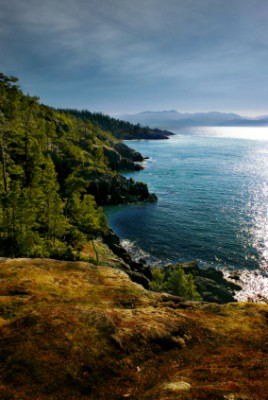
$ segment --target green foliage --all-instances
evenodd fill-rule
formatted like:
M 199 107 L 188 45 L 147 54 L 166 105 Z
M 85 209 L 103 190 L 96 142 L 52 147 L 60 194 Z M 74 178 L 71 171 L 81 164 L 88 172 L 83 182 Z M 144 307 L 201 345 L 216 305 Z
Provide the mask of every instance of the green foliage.
M 199 293 L 197 292 L 193 276 L 190 274 L 185 274 L 183 269 L 181 265 L 178 264 L 169 269 L 165 267 L 165 270 L 161 268 L 157 268 L 152 271 L 153 279 L 150 285 L 151 290 L 159 292 L 165 292 L 191 300 L 200 300 L 202 299 Z
M 63 112 L 67 112 L 73 115 L 81 120 L 85 123 L 89 121 L 94 124 L 98 126 L 101 130 L 97 135 L 102 140 L 107 140 L 107 132 L 111 132 L 116 138 L 121 139 L 131 139 L 148 137 L 149 138 L 155 134 L 155 130 L 148 127 L 143 127 L 139 124 L 134 125 L 126 121 L 119 120 L 111 117 L 102 113 L 92 113 L 86 110 L 79 111 L 72 109 L 62 110 Z M 103 135 L 103 131 L 105 131 L 105 136 Z
M 152 274 L 153 278 L 151 282 L 150 283 L 150 289 L 157 292 L 162 292 L 165 290 L 164 287 L 164 274 L 161 268 L 157 268 L 152 270 Z
M 102 173 L 113 174 L 104 155 L 103 146 L 115 140 L 111 134 L 102 131 L 87 118 L 82 119 L 68 113 L 39 104 L 38 98 L 24 95 L 17 83 L 17 78 L 0 74 L 0 256 L 15 256 L 42 257 L 56 256 L 71 259 L 72 250 L 80 250 L 84 243 L 101 234 L 107 227 L 107 222 L 102 210 L 88 192 L 91 176 Z

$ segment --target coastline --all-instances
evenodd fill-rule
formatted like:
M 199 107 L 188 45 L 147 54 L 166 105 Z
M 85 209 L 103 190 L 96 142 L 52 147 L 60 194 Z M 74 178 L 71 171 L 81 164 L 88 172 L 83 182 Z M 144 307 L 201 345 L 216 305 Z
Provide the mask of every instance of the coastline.
M 237 284 L 241 286 L 234 291 L 232 291 L 233 299 L 235 301 L 242 301 L 265 302 L 268 296 L 268 277 L 265 271 L 252 270 L 245 268 L 240 272 L 233 269 L 228 269 L 220 265 L 216 270 L 220 270 L 224 277 L 225 281 L 230 283 L 230 287 L 233 284 Z M 132 241 L 125 239 L 128 237 L 123 236 L 121 243 L 132 257 L 137 260 L 141 259 L 153 268 L 162 264 L 156 257 L 153 257 L 142 250 Z M 233 271 L 236 271 L 239 278 L 234 280 L 229 278 Z M 199 266 L 202 271 L 203 269 L 202 261 Z M 168 260 L 163 264 L 171 264 Z M 130 140 L 127 145 L 131 145 Z M 209 266 L 205 267 L 206 268 L 212 268 Z M 178 262 L 183 262 L 178 259 Z M 174 259 L 173 262 L 177 262 Z
M 232 302 L 236 301 L 235 296 L 235 290 L 240 290 L 240 286 L 233 282 L 226 280 L 222 272 L 214 269 L 213 268 L 201 269 L 196 261 L 181 264 L 186 274 L 191 273 L 193 276 L 198 290 L 204 300 L 209 302 L 224 303 Z M 155 262 L 155 266 L 153 266 L 145 260 L 144 254 L 139 257 L 134 256 L 133 246 L 131 250 L 126 244 L 128 241 L 121 240 L 113 229 L 110 228 L 106 235 L 103 236 L 104 243 L 118 256 L 130 266 L 130 270 L 126 271 L 130 277 L 134 282 L 142 284 L 144 288 L 149 289 L 152 276 L 151 270 L 160 264 L 156 259 Z M 112 197 L 110 195 L 106 196 L 106 201 L 103 200 L 103 189 L 101 192 L 102 196 L 101 199 L 102 203 L 106 206 L 110 204 L 116 206 L 123 204 L 135 204 L 139 203 L 143 204 L 147 202 L 153 202 L 157 201 L 157 197 L 155 194 L 149 193 L 147 185 L 139 182 L 140 188 L 143 184 L 146 188 L 146 197 L 140 201 L 132 197 L 127 200 L 129 196 L 123 196 L 123 200 L 121 203 L 122 196 Z M 140 158 L 144 161 L 149 157 L 144 157 L 138 152 Z M 129 182 L 134 182 L 130 177 Z M 118 186 L 117 191 L 122 191 Z M 101 201 L 97 196 L 97 200 Z M 127 182 L 126 178 L 123 179 Z

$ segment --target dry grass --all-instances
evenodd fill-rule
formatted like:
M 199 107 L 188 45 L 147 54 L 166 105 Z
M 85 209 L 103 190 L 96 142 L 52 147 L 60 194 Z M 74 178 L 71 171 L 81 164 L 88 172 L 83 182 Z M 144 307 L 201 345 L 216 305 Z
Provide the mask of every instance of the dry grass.
M 102 253 L 101 265 L 97 266 L 86 262 L 65 262 L 50 260 L 1 260 L 0 265 L 0 346 L 1 350 L 0 365 L 0 398 L 4 400 L 119 399 L 203 399 L 242 399 L 263 400 L 267 398 L 268 359 L 267 306 L 244 303 L 229 304 L 223 306 L 200 303 L 183 303 L 165 299 L 163 295 L 148 292 L 140 286 L 130 281 L 124 272 L 107 266 L 106 262 L 113 263 L 110 257 L 105 261 L 106 254 Z

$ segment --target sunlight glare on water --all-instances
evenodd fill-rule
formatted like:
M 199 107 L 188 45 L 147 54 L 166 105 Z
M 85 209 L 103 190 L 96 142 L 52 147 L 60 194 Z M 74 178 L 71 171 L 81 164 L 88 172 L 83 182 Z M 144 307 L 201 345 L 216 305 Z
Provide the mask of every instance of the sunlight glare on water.
M 215 137 L 215 134 L 217 137 L 228 138 L 244 139 L 251 140 L 255 140 L 268 141 L 268 126 L 264 127 L 257 127 L 259 128 L 253 127 L 205 127 L 195 128 L 195 134 L 199 135 L 210 136 Z M 175 130 L 174 132 L 179 132 L 179 130 Z M 186 128 L 187 131 L 190 128 Z
M 143 171 L 126 173 L 125 175 L 148 184 L 150 191 L 157 194 L 159 201 L 155 204 L 124 206 L 110 208 L 107 212 L 109 223 L 121 239 L 126 239 L 153 258 L 154 264 L 156 259 L 163 263 L 172 262 L 184 262 L 196 259 L 201 267 L 212 267 L 233 270 L 248 271 L 258 275 L 244 280 L 251 282 L 247 292 L 256 291 L 255 285 L 264 294 L 266 289 L 261 289 L 264 281 L 261 274 L 268 274 L 268 128 L 196 127 L 178 129 L 175 135 L 168 140 L 146 141 L 131 141 L 126 143 L 149 158 Z

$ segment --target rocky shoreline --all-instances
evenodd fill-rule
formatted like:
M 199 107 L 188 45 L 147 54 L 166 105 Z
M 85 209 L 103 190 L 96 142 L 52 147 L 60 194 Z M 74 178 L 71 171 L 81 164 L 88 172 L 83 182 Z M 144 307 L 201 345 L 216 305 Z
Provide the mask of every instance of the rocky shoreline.
M 234 296 L 236 291 L 238 291 L 242 289 L 239 283 L 234 283 L 229 281 L 224 278 L 223 272 L 212 267 L 208 268 L 199 268 L 197 260 L 192 262 L 183 264 L 182 266 L 186 274 L 192 273 L 198 291 L 201 295 L 204 301 L 218 303 L 222 304 L 237 301 Z
M 97 204 L 102 206 L 107 205 L 132 204 L 131 203 L 149 202 L 152 203 L 157 201 L 157 196 L 154 194 L 149 192 L 147 185 L 141 182 L 135 182 L 132 178 L 128 179 L 119 174 L 115 175 L 105 174 L 101 174 L 91 179 L 90 184 L 88 191 L 91 194 L 95 197 Z
M 130 277 L 132 281 L 141 284 L 145 289 L 149 289 L 150 283 L 152 279 L 152 274 L 150 266 L 145 265 L 142 261 L 135 261 L 131 256 L 124 248 L 121 244 L 118 236 L 114 233 L 112 229 L 109 229 L 106 233 L 102 238 L 104 242 L 110 249 L 113 253 L 124 261 L 121 265 L 121 267 Z
M 124 136 L 124 139 L 127 140 L 164 140 L 169 139 L 170 135 L 171 136 L 175 134 L 167 130 L 163 130 L 159 129 L 155 128 L 157 129 L 149 129 L 146 133 L 142 130 L 139 132 L 135 132 L 135 134 L 129 134 Z
M 97 174 L 91 177 L 88 192 L 95 197 L 97 204 L 102 206 L 107 205 L 113 205 L 152 202 L 157 202 L 157 196 L 149 191 L 147 185 L 141 182 L 136 182 L 132 179 L 127 179 L 119 173 L 113 175 L 105 173 L 103 174 Z M 213 268 L 203 269 L 199 268 L 198 263 L 194 262 L 182 264 L 185 274 L 191 273 L 193 275 L 197 289 L 204 301 L 211 302 L 222 303 L 235 302 L 235 291 L 242 290 L 239 285 L 226 280 L 222 272 Z M 141 284 L 144 288 L 149 289 L 152 278 L 151 268 L 142 260 L 135 261 L 127 250 L 121 245 L 119 237 L 110 229 L 102 237 L 103 241 L 122 261 L 122 268 L 130 277 L 135 282 Z M 117 142 L 111 146 L 105 149 L 105 156 L 108 158 L 111 168 L 118 171 L 125 170 L 138 170 L 143 168 L 141 163 L 146 159 L 138 152 L 121 142 Z
M 192 261 L 192 262 L 180 264 L 186 274 L 192 274 L 196 287 L 204 302 L 223 304 L 237 301 L 234 296 L 236 292 L 242 289 L 239 282 L 235 283 L 225 279 L 223 272 L 214 268 L 200 268 L 197 261 Z M 150 282 L 152 279 L 152 267 L 148 265 L 141 259 L 137 261 L 132 258 L 130 253 L 122 246 L 119 237 L 110 229 L 103 237 L 103 241 L 110 249 L 116 255 L 123 260 L 121 268 L 123 270 L 128 274 L 132 281 L 141 284 L 146 289 L 150 289 Z M 168 265 L 162 268 L 165 269 L 172 269 L 174 265 Z
M 110 142 L 110 147 L 104 147 L 104 156 L 108 159 L 109 165 L 113 170 L 117 171 L 130 170 L 128 171 L 135 170 L 140 170 L 144 168 L 141 164 L 145 159 L 141 154 L 128 146 L 121 142 Z
M 115 143 L 110 143 L 110 146 L 104 147 L 104 154 L 108 160 L 110 168 L 116 173 L 102 172 L 92 172 L 89 178 L 89 182 L 88 193 L 93 195 L 98 205 L 102 206 L 107 205 L 112 205 L 127 204 L 145 202 L 156 202 L 158 197 L 154 194 L 149 192 L 148 187 L 144 182 L 135 182 L 132 178 L 128 179 L 121 175 L 119 171 L 130 171 L 143 169 L 142 162 L 149 157 L 144 157 L 138 152 L 119 141 Z

